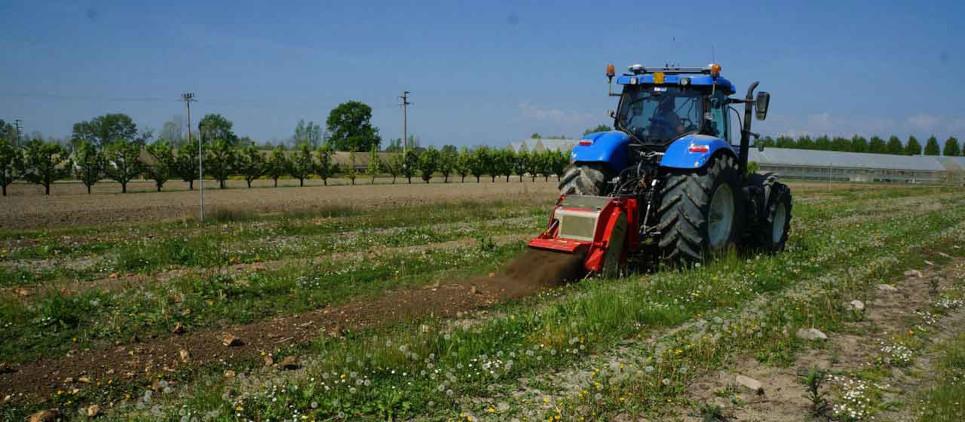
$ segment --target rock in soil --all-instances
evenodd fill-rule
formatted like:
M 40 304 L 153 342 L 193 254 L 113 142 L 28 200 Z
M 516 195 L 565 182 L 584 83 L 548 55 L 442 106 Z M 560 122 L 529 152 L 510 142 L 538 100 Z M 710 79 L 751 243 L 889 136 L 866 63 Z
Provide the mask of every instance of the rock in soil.
M 264 356 L 264 366 L 269 367 L 267 366 L 271 366 L 274 364 L 274 360 L 271 354 Z
M 85 414 L 86 412 L 87 417 L 92 418 L 98 416 L 100 413 L 100 406 L 96 404 L 92 404 L 85 409 Z
M 879 291 L 890 292 L 895 292 L 899 289 L 889 284 L 878 284 L 877 287 Z
M 903 273 L 907 277 L 911 277 L 913 276 L 918 278 L 922 278 L 923 276 L 922 272 L 918 270 L 908 270 Z
M 286 370 L 294 370 L 300 368 L 300 366 L 298 362 L 298 358 L 294 356 L 285 356 L 279 364 L 279 367 Z
M 818 329 L 812 328 L 804 329 L 806 328 L 802 328 L 797 331 L 796 336 L 801 339 L 813 341 L 820 340 L 827 340 L 827 335 Z
M 764 392 L 763 386 L 761 382 L 755 379 L 742 375 L 737 375 L 735 381 L 740 385 L 758 394 L 763 394 Z
M 239 338 L 232 334 L 225 334 L 222 341 L 223 345 L 227 347 L 234 347 L 241 346 L 244 342 Z
M 863 302 L 859 300 L 852 300 L 849 304 L 850 309 L 856 311 L 862 311 L 866 308 Z
M 190 353 L 187 349 L 182 349 L 179 351 L 179 355 L 182 362 L 188 362 L 190 359 Z
M 481 294 L 481 291 L 475 286 L 471 286 L 470 291 L 471 294 Z
M 224 378 L 229 378 L 227 379 L 233 378 L 236 376 L 236 372 L 233 370 L 229 370 L 231 369 L 224 371 Z
M 48 409 L 39 411 L 31 415 L 28 419 L 29 422 L 51 422 L 56 420 L 62 415 L 58 409 Z

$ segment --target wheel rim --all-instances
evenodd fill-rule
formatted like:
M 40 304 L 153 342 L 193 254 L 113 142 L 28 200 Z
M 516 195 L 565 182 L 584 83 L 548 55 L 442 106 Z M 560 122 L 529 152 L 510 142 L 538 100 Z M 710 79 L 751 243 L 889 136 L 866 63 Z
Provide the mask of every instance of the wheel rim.
M 712 197 L 709 212 L 708 225 L 709 245 L 712 249 L 716 249 L 727 243 L 731 234 L 734 217 L 734 197 L 733 192 L 728 184 L 721 184 L 715 191 Z
M 784 232 L 787 214 L 785 203 L 781 202 L 775 208 L 772 224 L 772 242 L 776 244 L 780 243 L 784 236 Z

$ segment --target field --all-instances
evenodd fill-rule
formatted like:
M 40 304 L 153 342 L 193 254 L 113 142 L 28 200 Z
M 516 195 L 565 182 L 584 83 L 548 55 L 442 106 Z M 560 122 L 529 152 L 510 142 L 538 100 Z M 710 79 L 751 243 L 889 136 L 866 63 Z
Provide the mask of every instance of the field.
M 77 185 L 54 185 L 61 192 L 45 198 L 28 185 L 17 185 L 0 209 L 0 420 L 21 420 L 44 409 L 75 420 L 90 416 L 126 420 L 336 419 L 531 420 L 777 420 L 817 418 L 840 420 L 961 420 L 965 337 L 965 194 L 948 187 L 794 184 L 794 216 L 788 250 L 778 255 L 729 255 L 694 269 L 641 272 L 622 278 L 559 283 L 573 260 L 527 251 L 523 242 L 539 231 L 556 196 L 555 181 L 496 183 L 380 185 L 207 190 L 211 213 L 203 225 L 195 221 L 197 192 L 106 194 L 113 186 L 88 197 Z M 827 339 L 808 340 L 818 329 Z

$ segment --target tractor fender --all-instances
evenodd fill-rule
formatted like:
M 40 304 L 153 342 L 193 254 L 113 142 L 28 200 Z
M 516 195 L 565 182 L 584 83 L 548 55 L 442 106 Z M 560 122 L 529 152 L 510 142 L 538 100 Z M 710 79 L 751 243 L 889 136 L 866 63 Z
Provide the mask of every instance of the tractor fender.
M 626 133 L 619 131 L 608 131 L 588 134 L 583 136 L 578 144 L 572 148 L 571 159 L 575 163 L 601 163 L 612 172 L 619 172 L 627 166 L 628 146 L 631 140 Z
M 698 169 L 707 164 L 715 154 L 728 154 L 736 159 L 737 155 L 731 146 L 725 141 L 719 138 L 706 135 L 693 134 L 684 136 L 670 144 L 660 162 L 661 167 L 684 169 Z

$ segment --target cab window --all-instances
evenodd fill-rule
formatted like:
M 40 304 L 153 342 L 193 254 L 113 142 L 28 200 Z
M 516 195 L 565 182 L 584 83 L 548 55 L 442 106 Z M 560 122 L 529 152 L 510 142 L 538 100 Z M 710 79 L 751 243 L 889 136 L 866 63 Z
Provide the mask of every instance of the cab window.
M 709 128 L 704 132 L 706 133 L 715 136 L 724 140 L 730 142 L 728 111 L 726 102 L 727 98 L 724 94 L 719 92 L 713 95 L 714 101 L 710 101 L 711 105 L 708 109 L 710 116 Z

